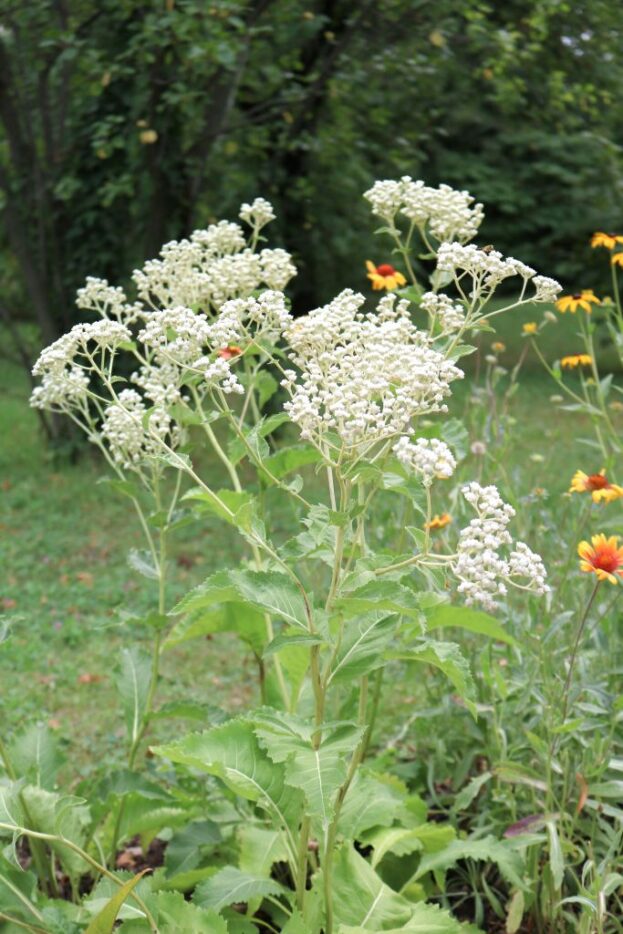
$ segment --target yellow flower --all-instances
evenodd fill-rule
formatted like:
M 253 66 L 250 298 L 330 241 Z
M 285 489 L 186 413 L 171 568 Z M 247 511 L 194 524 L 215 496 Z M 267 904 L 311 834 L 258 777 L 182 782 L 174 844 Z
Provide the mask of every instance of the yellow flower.
M 575 313 L 578 307 L 590 314 L 592 310 L 591 304 L 601 304 L 600 300 L 596 297 L 592 289 L 588 289 L 581 292 L 570 295 L 563 296 L 555 303 L 555 307 L 562 313 L 568 311 Z
M 432 530 L 441 529 L 452 523 L 452 517 L 447 513 L 440 514 L 442 515 L 437 514 L 432 517 L 430 521 L 425 524 L 425 529 Z
M 491 349 L 496 353 L 502 353 L 506 350 L 506 346 L 503 342 L 497 341 L 491 344 Z
M 382 264 L 377 267 L 372 262 L 368 260 L 366 266 L 368 271 L 367 276 L 371 281 L 373 290 L 393 290 L 401 286 L 406 285 L 406 280 L 403 274 L 399 272 L 390 264 Z
M 608 581 L 614 584 L 618 583 L 616 575 L 623 576 L 623 547 L 618 547 L 618 536 L 607 537 L 601 533 L 591 537 L 591 544 L 583 540 L 578 546 L 578 554 L 581 558 L 580 568 L 583 572 L 595 574 L 599 581 Z
M 592 364 L 592 359 L 590 355 L 583 353 L 576 353 L 578 354 L 569 355 L 562 358 L 560 362 L 562 367 L 571 369 L 580 366 L 578 365 L 589 366 Z
M 607 503 L 623 497 L 623 488 L 615 484 L 613 484 L 607 479 L 605 469 L 603 469 L 597 474 L 588 475 L 578 469 L 574 475 L 571 481 L 569 492 L 590 492 L 593 500 L 596 503 L 602 502 Z
M 611 261 L 612 265 L 617 265 L 623 267 L 623 252 L 618 252 L 611 257 Z
M 535 335 L 538 331 L 538 324 L 535 322 L 528 322 L 523 324 L 522 329 L 523 333 L 527 335 Z
M 591 240 L 591 247 L 595 248 L 598 247 L 604 247 L 611 250 L 618 244 L 623 244 L 623 236 L 616 234 L 600 232 L 593 233 Z

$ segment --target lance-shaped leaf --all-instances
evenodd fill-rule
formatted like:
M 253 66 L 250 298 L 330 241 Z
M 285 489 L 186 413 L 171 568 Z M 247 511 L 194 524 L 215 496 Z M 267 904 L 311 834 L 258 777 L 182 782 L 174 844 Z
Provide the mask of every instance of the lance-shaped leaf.
M 397 619 L 380 611 L 368 614 L 347 624 L 339 652 L 335 660 L 329 679 L 329 683 L 356 679 L 383 665 L 384 661 L 383 654 L 394 633 Z
M 437 668 L 449 679 L 458 694 L 475 716 L 475 690 L 469 666 L 458 645 L 454 643 L 431 641 L 419 642 L 406 650 L 388 653 L 386 657 L 411 662 L 427 664 Z
M 174 609 L 173 613 L 184 613 L 207 609 L 220 603 L 237 602 L 243 601 L 256 608 L 284 621 L 289 625 L 308 631 L 308 607 L 303 592 L 291 577 L 276 571 L 256 571 L 245 569 L 234 569 L 216 573 L 185 596 Z
M 513 636 L 493 617 L 482 611 L 463 606 L 457 606 L 446 604 L 442 604 L 433 607 L 426 612 L 426 627 L 428 631 L 444 627 L 455 627 L 513 645 L 518 644 Z
M 274 763 L 259 743 L 252 723 L 241 719 L 235 719 L 202 733 L 189 734 L 177 743 L 155 748 L 156 754 L 165 756 L 172 761 L 194 767 L 220 778 L 235 792 L 245 798 L 255 802 L 267 811 L 277 826 L 290 827 L 298 823 L 301 806 L 301 794 L 286 784 L 283 765 Z
M 122 649 L 121 654 L 119 671 L 116 681 L 116 685 L 122 700 L 126 724 L 130 740 L 133 744 L 138 739 L 147 709 L 152 670 L 151 660 L 148 654 L 135 646 L 128 649 Z
M 141 877 L 150 870 L 146 869 L 133 878 L 124 883 L 110 899 L 102 909 L 90 923 L 86 929 L 85 934 L 112 934 L 120 909 L 125 902 L 131 895 L 134 888 L 140 881 Z
M 193 902 L 201 907 L 210 908 L 218 910 L 231 905 L 269 896 L 287 895 L 288 891 L 278 882 L 228 866 L 224 868 L 198 886 L 193 896 Z

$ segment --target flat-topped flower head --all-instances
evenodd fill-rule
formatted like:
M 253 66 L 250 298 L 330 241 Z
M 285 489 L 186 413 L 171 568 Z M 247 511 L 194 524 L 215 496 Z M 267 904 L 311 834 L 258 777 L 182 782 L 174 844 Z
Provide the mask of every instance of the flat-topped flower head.
M 377 266 L 369 260 L 366 261 L 367 277 L 371 282 L 373 290 L 386 290 L 390 291 L 406 285 L 406 278 L 390 264 L 384 263 Z
M 384 439 L 396 438 L 411 431 L 411 421 L 419 415 L 446 410 L 445 399 L 450 393 L 450 383 L 464 374 L 430 345 L 428 334 L 417 329 L 411 321 L 408 302 L 389 293 L 381 299 L 375 312 L 363 313 L 364 296 L 346 289 L 327 305 L 312 311 L 305 317 L 292 320 L 284 331 L 292 362 L 297 369 L 286 372 L 283 384 L 292 397 L 284 407 L 305 438 L 320 445 L 330 432 L 337 435 L 345 449 L 369 447 Z
M 563 357 L 560 362 L 562 367 L 568 369 L 574 369 L 580 366 L 591 366 L 593 361 L 591 355 L 584 353 L 575 353 L 577 354 L 568 355 Z
M 569 492 L 590 493 L 594 502 L 597 503 L 602 502 L 607 503 L 623 497 L 623 487 L 612 483 L 607 478 L 605 468 L 598 473 L 589 475 L 580 470 L 576 471 L 571 481 Z
M 614 584 L 618 582 L 617 577 L 623 577 L 623 547 L 618 547 L 619 536 L 606 537 L 602 532 L 591 537 L 591 542 L 583 541 L 578 545 L 578 554 L 580 558 L 580 570 L 586 573 L 594 573 L 599 581 L 607 581 Z
M 555 302 L 556 308 L 562 313 L 569 311 L 576 314 L 578 307 L 589 314 L 592 312 L 592 305 L 597 305 L 601 304 L 601 300 L 595 295 L 592 289 L 588 289 L 577 293 L 563 296 Z
M 399 180 L 379 180 L 363 195 L 371 204 L 373 213 L 390 223 L 394 223 L 394 219 L 399 213 L 440 242 L 451 241 L 467 242 L 475 236 L 484 216 L 483 206 L 466 191 L 458 191 L 445 184 L 435 188 L 428 186 L 421 180 L 414 180 L 408 176 L 404 176 Z
M 530 336 L 536 334 L 538 331 L 538 324 L 535 322 L 527 322 L 523 324 L 522 329 L 523 334 Z
M 601 232 L 595 232 L 591 238 L 590 244 L 592 248 L 603 247 L 610 250 L 615 248 L 617 244 L 623 244 L 623 235 Z

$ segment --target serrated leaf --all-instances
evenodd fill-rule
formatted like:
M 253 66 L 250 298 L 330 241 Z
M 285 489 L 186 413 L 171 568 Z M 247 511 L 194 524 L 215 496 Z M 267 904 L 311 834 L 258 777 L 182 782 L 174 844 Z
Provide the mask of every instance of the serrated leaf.
M 360 931 L 381 931 L 392 927 L 400 927 L 410 920 L 413 906 L 408 900 L 387 886 L 363 857 L 358 854 L 350 844 L 345 844 L 336 852 L 331 879 L 332 883 L 335 921 L 339 925 L 349 925 Z
M 352 622 L 347 626 L 338 655 L 335 659 L 329 679 L 329 683 L 355 679 L 383 665 L 383 653 L 392 637 L 396 627 L 396 617 L 377 612 L 369 614 Z
M 494 862 L 498 867 L 503 877 L 514 887 L 525 890 L 526 886 L 522 878 L 523 868 L 522 856 L 505 841 L 500 841 L 490 835 L 476 840 L 454 840 L 439 852 L 423 855 L 413 880 L 419 879 L 427 873 L 434 871 L 445 871 L 454 866 L 459 860 L 468 859 L 479 861 Z
M 198 820 L 191 823 L 173 835 L 166 848 L 164 863 L 166 873 L 169 878 L 196 868 L 200 863 L 202 856 L 202 848 L 216 844 L 222 839 L 219 827 L 213 820 Z
M 262 652 L 266 643 L 266 624 L 264 616 L 260 611 L 240 601 L 233 600 L 212 609 L 192 612 L 188 614 L 172 627 L 165 641 L 165 646 L 171 647 L 193 639 L 219 632 L 234 632 L 258 654 Z
M 145 578 L 159 580 L 159 575 L 158 568 L 155 566 L 153 557 L 149 551 L 135 549 L 131 549 L 128 553 L 127 560 L 130 567 Z
M 385 616 L 394 613 L 420 618 L 422 613 L 415 593 L 407 587 L 393 580 L 375 580 L 367 583 L 334 602 L 334 610 L 340 614 L 345 620 L 369 611 L 383 611 Z
M 422 903 L 413 906 L 411 918 L 405 924 L 398 928 L 383 928 L 383 934 L 467 934 L 465 928 L 447 912 L 435 905 Z M 341 925 L 337 934 L 367 934 L 378 929 L 374 927 L 353 926 Z
M 478 795 L 483 785 L 490 780 L 492 776 L 490 772 L 485 772 L 480 775 L 473 778 L 470 781 L 456 796 L 452 808 L 454 812 L 466 809 Z
M 384 777 L 358 771 L 348 790 L 341 809 L 338 825 L 338 831 L 346 840 L 356 840 L 366 831 L 374 827 L 387 827 L 393 823 L 403 805 L 405 795 L 398 790 L 391 780 L 382 781 Z
M 450 681 L 459 695 L 475 716 L 475 689 L 469 667 L 458 645 L 454 643 L 431 641 L 426 641 L 406 650 L 388 653 L 387 657 L 404 661 L 428 664 L 439 669 Z
M 226 867 L 198 886 L 193 896 L 193 903 L 202 907 L 212 908 L 218 911 L 223 908 L 238 903 L 244 903 L 256 898 L 262 898 L 269 896 L 289 895 L 288 891 L 278 882 L 245 872 L 233 867 Z
M 229 721 L 206 732 L 191 734 L 176 743 L 158 747 L 154 750 L 157 755 L 165 756 L 172 761 L 194 767 L 220 778 L 236 793 L 247 799 L 258 803 L 270 816 L 278 827 L 287 827 L 298 824 L 301 806 L 301 794 L 286 784 L 283 766 L 272 762 L 267 753 L 261 748 L 254 731 L 254 725 L 248 721 L 239 719 Z
M 64 760 L 60 753 L 58 742 L 46 726 L 39 724 L 28 728 L 14 740 L 11 746 L 10 758 L 17 773 L 30 783 L 49 790 L 53 789 L 58 771 Z

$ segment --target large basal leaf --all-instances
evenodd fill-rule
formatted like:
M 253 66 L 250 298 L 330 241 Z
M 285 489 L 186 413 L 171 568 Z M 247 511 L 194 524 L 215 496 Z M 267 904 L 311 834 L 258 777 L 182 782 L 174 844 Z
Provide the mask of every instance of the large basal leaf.
M 448 913 L 435 905 L 425 904 L 418 904 L 413 907 L 411 918 L 402 927 L 383 928 L 383 934 L 467 934 L 463 926 Z M 338 934 L 367 934 L 371 930 L 376 931 L 380 929 L 374 927 L 341 925 L 338 930 Z
M 159 934 L 229 934 L 229 929 L 226 921 L 213 910 L 201 908 L 187 901 L 181 893 L 160 891 L 148 899 L 148 907 L 156 919 Z M 126 920 L 119 929 L 120 934 L 151 934 L 151 928 L 145 920 Z
M 401 928 L 412 916 L 413 906 L 408 900 L 387 886 L 363 857 L 358 854 L 350 844 L 344 844 L 335 855 L 331 877 L 332 883 L 335 921 L 339 925 L 349 925 L 364 931 L 382 931 L 393 927 Z
M 116 679 L 116 685 L 122 700 L 126 725 L 131 743 L 135 742 L 139 737 L 147 707 L 152 671 L 151 659 L 147 653 L 137 647 L 121 649 L 119 672 Z
M 189 593 L 173 610 L 174 614 L 204 610 L 221 603 L 242 601 L 283 621 L 287 624 L 308 632 L 308 621 L 306 605 L 303 593 L 291 578 L 284 574 L 276 571 L 256 571 L 245 569 L 234 569 L 227 571 L 217 572 Z
M 475 690 L 469 666 L 458 645 L 454 643 L 431 641 L 421 642 L 408 649 L 389 653 L 387 657 L 406 661 L 427 664 L 437 668 L 450 680 L 457 693 L 475 716 Z
M 457 606 L 446 604 L 434 606 L 426 612 L 426 627 L 428 631 L 444 627 L 455 627 L 513 645 L 518 644 L 513 636 L 493 617 L 482 611 L 463 606 Z
M 252 824 L 240 826 L 237 837 L 240 845 L 239 860 L 239 868 L 246 872 L 255 874 L 262 877 L 269 878 L 274 863 L 288 860 L 288 854 L 281 832 Z
M 405 796 L 390 779 L 384 781 L 382 776 L 377 776 L 358 771 L 347 793 L 341 809 L 338 824 L 338 831 L 345 839 L 358 840 L 361 834 L 374 827 L 389 827 L 395 820 L 403 804 Z
M 333 816 L 336 796 L 346 777 L 349 760 L 362 739 L 363 730 L 353 725 L 342 726 L 326 732 L 319 746 L 315 748 L 310 728 L 302 724 L 297 732 L 293 717 L 287 717 L 277 713 L 270 720 L 266 716 L 256 728 L 256 734 L 275 762 L 285 762 L 285 782 L 304 792 L 307 816 L 321 821 L 323 827 L 327 827 Z
M 334 662 L 328 683 L 338 683 L 359 678 L 384 664 L 383 654 L 394 633 L 396 626 L 396 617 L 387 615 L 379 611 L 347 623 L 340 650 Z
M 193 902 L 200 907 L 212 908 L 217 911 L 228 906 L 270 896 L 288 895 L 289 893 L 281 884 L 273 880 L 242 871 L 234 867 L 225 867 L 213 876 L 202 883 L 197 887 L 193 896 Z
M 454 866 L 459 860 L 468 859 L 479 861 L 494 862 L 497 866 L 502 876 L 513 886 L 519 889 L 527 889 L 522 877 L 524 867 L 523 860 L 520 854 L 506 841 L 500 841 L 490 835 L 477 840 L 454 840 L 443 849 L 436 853 L 427 854 L 423 856 L 414 877 L 415 881 L 431 871 L 444 871 Z
M 32 822 L 30 828 L 44 833 L 61 836 L 82 847 L 85 841 L 87 829 L 90 822 L 89 810 L 81 799 L 71 796 L 58 794 L 33 786 L 26 786 L 21 790 Z M 54 841 L 49 844 L 68 874 L 74 878 L 86 870 L 87 865 L 81 856 L 62 843 Z
M 249 800 L 256 802 L 269 813 L 274 822 L 279 826 L 287 827 L 298 824 L 301 805 L 301 794 L 285 784 L 284 767 L 271 761 L 267 753 L 261 748 L 252 723 L 237 718 L 205 732 L 188 735 L 177 743 L 155 748 L 156 754 L 165 756 L 172 761 L 193 767 L 219 777 L 236 793 Z

